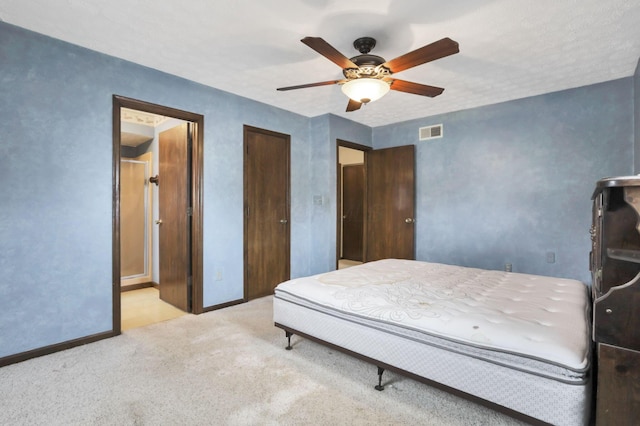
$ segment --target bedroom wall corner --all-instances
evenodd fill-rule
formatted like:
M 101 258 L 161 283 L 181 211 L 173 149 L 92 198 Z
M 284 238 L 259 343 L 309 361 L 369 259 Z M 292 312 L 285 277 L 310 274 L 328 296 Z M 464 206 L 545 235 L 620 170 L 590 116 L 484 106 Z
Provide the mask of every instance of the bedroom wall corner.
M 337 246 L 337 197 L 337 180 L 338 176 L 337 163 L 337 140 L 356 143 L 362 145 L 371 147 L 373 139 L 373 128 L 335 115 L 330 115 L 331 128 L 330 141 L 330 153 L 329 163 L 331 172 L 330 189 L 334 202 L 332 206 L 329 230 L 331 238 L 332 256 L 330 260 L 332 269 L 336 268 Z
M 309 273 L 313 274 L 326 272 L 336 269 L 336 219 L 337 215 L 336 192 L 337 182 L 336 159 L 336 139 L 341 139 L 369 146 L 372 140 L 372 128 L 331 114 L 326 114 L 310 119 L 309 129 L 311 148 L 310 166 L 312 186 L 307 196 L 311 219 L 310 223 L 309 236 L 311 255 L 309 259 Z
M 329 147 L 330 127 L 329 114 L 310 118 L 309 130 L 310 136 L 310 148 L 309 169 L 311 184 L 309 192 L 305 196 L 310 215 L 309 240 L 310 255 L 308 259 L 309 274 L 321 273 L 331 270 L 328 265 L 332 248 L 329 235 L 330 215 L 334 199 L 328 190 L 330 179 L 330 151 Z

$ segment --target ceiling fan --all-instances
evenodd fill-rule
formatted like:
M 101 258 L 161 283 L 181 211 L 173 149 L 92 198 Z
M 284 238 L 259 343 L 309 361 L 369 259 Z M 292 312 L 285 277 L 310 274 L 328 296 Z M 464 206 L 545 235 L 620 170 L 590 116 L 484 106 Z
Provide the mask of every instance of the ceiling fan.
M 443 88 L 415 83 L 407 81 L 391 78 L 392 74 L 432 61 L 460 52 L 458 43 L 447 37 L 388 61 L 381 57 L 368 53 L 376 46 L 376 40 L 370 37 L 359 38 L 352 44 L 361 54 L 349 59 L 320 37 L 305 37 L 300 41 L 342 68 L 345 79 L 320 82 L 279 88 L 277 90 L 282 91 L 337 84 L 342 85 L 342 91 L 350 98 L 346 110 L 348 112 L 360 109 L 362 105 L 379 99 L 390 90 L 394 90 L 403 92 L 432 97 L 440 95 L 444 90 Z

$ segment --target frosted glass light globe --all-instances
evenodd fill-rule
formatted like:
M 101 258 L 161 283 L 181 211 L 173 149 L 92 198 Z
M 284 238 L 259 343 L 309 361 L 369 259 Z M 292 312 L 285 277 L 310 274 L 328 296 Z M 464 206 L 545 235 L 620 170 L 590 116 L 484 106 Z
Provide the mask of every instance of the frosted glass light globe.
M 350 81 L 342 85 L 342 91 L 352 100 L 365 104 L 379 99 L 387 93 L 390 89 L 390 85 L 383 80 L 372 78 L 359 78 Z

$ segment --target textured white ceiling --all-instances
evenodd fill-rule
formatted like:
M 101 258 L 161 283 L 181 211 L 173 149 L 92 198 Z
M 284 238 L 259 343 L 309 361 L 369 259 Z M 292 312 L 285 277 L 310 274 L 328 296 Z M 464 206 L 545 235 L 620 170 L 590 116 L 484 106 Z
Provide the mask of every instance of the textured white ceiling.
M 182 0 L 1 0 L 0 19 L 12 24 L 310 117 L 332 113 L 373 127 L 401 121 L 602 82 L 632 75 L 640 57 L 640 1 L 636 0 L 376 0 Z M 354 112 L 345 113 L 347 99 L 338 85 L 279 92 L 275 88 L 342 78 L 341 69 L 300 42 L 304 36 L 321 37 L 349 58 L 358 54 L 351 44 L 357 38 L 368 35 L 378 40 L 373 53 L 389 60 L 444 37 L 450 37 L 460 44 L 460 53 L 396 74 L 397 78 L 446 88 L 442 95 L 432 98 L 392 91 L 383 98 Z

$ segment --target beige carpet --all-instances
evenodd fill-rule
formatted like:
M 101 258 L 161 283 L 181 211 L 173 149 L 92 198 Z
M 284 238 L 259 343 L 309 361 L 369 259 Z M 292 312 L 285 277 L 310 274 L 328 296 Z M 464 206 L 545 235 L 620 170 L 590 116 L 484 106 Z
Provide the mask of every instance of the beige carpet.
M 386 388 L 382 393 L 373 389 L 377 379 L 376 367 L 309 341 L 294 336 L 292 351 L 283 350 L 286 343 L 283 331 L 274 327 L 272 320 L 272 297 L 267 297 L 244 304 L 197 316 L 189 315 L 165 322 L 131 330 L 120 336 L 21 363 L 0 368 L 0 425 L 182 425 L 514 425 L 520 423 L 491 410 L 389 372 L 384 375 Z

